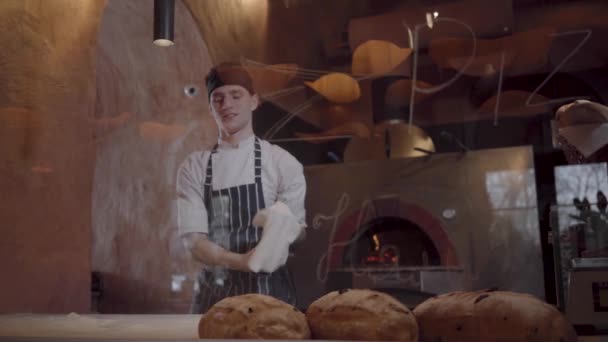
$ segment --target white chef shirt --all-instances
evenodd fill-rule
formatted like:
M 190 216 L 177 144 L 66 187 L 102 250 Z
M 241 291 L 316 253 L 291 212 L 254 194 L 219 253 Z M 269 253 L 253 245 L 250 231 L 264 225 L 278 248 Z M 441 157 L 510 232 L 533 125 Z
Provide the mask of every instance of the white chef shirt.
M 204 204 L 204 185 L 209 155 L 212 155 L 212 191 L 241 185 L 254 183 L 254 135 L 234 145 L 219 140 L 217 152 L 213 154 L 209 151 L 196 151 L 189 155 L 179 168 L 177 178 L 177 209 L 178 231 L 181 236 L 191 232 L 209 233 L 207 211 Z M 305 210 L 304 205 L 306 190 L 306 184 L 303 172 L 303 166 L 288 152 L 276 145 L 271 144 L 265 140 L 259 139 L 261 148 L 261 171 L 263 192 L 266 208 L 279 201 L 285 203 L 301 224 L 305 226 Z

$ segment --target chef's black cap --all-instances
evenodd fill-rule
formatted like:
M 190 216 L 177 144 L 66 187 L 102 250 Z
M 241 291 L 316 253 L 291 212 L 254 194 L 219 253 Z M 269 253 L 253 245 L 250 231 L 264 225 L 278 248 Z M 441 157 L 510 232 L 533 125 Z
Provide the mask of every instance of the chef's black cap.
M 239 85 L 248 90 L 250 94 L 255 94 L 252 78 L 246 70 L 241 65 L 236 63 L 226 62 L 213 67 L 208 74 L 206 78 L 206 83 L 209 98 L 213 91 L 218 88 L 225 85 Z

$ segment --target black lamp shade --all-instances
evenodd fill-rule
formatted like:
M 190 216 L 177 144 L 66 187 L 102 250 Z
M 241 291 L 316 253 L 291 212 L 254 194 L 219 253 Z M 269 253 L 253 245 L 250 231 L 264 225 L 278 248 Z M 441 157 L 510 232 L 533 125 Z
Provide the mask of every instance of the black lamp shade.
M 169 46 L 173 45 L 174 33 L 174 22 L 175 4 L 175 0 L 154 0 L 154 44 L 161 46 Z

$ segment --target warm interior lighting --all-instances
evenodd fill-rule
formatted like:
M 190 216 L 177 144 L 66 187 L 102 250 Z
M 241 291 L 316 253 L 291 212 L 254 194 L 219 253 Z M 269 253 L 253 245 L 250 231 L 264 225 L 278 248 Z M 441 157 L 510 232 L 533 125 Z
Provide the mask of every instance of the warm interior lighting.
M 379 251 L 380 249 L 380 244 L 379 239 L 377 234 L 374 234 L 373 237 L 372 237 L 375 244 L 375 251 Z
M 434 17 L 432 13 L 428 12 L 426 14 L 426 23 L 429 29 L 432 29 L 434 24 Z
M 162 47 L 166 47 L 174 45 L 174 42 L 170 40 L 166 39 L 155 39 L 153 43 L 158 46 Z
M 154 0 L 154 44 L 158 46 L 165 47 L 173 45 L 174 33 L 174 20 L 175 4 L 174 0 Z

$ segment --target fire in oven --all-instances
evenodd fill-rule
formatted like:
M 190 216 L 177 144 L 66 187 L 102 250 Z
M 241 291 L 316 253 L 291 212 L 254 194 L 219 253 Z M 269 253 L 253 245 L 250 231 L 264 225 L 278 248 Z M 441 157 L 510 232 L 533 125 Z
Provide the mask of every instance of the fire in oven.
M 405 219 L 397 217 L 381 217 L 371 221 L 359 229 L 353 243 L 349 245 L 344 255 L 343 265 L 355 268 L 374 268 L 391 270 L 395 268 L 413 266 L 441 266 L 441 259 L 438 251 L 430 237 L 419 227 L 413 223 Z

